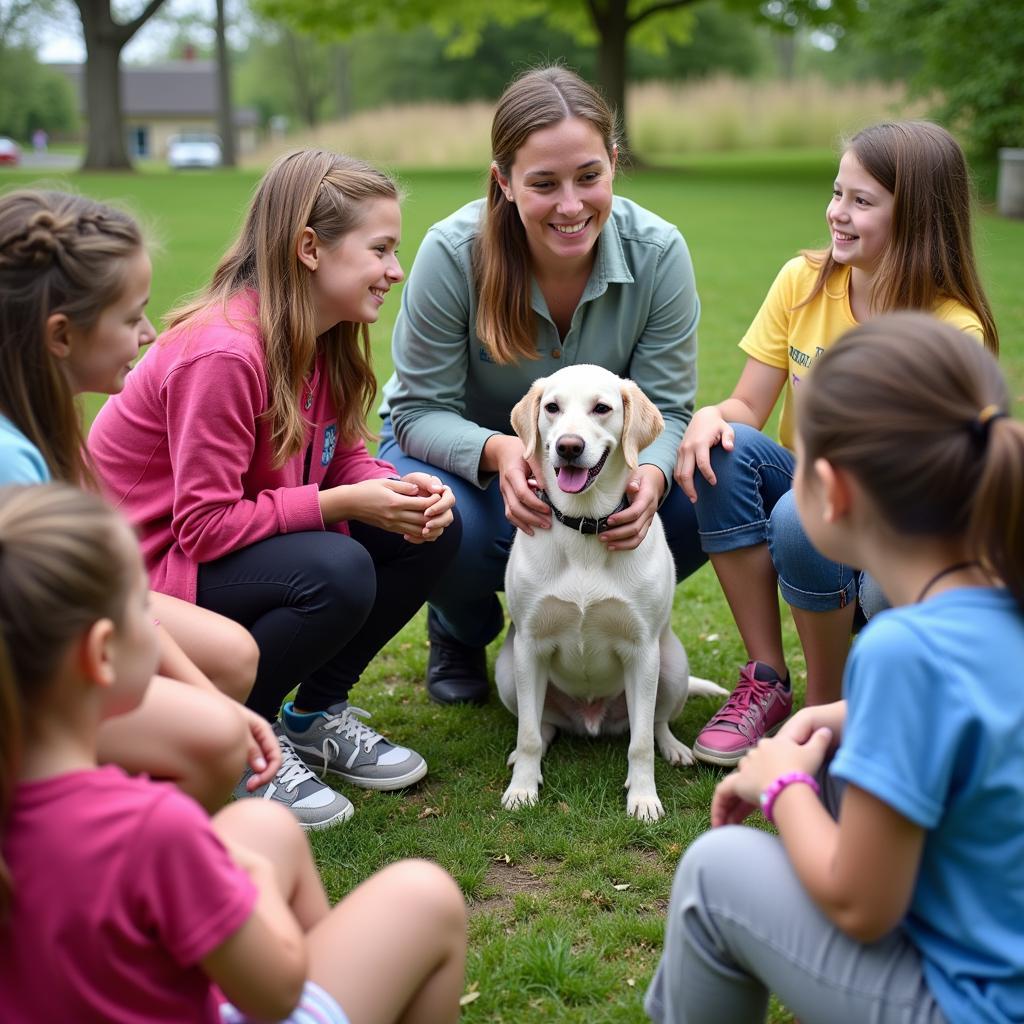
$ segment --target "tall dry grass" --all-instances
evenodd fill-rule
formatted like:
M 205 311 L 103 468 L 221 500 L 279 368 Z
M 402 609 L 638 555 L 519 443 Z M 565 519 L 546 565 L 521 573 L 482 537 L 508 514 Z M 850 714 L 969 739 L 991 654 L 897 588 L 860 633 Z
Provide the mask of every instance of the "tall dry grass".
M 688 153 L 832 146 L 839 136 L 885 119 L 921 115 L 924 104 L 911 105 L 902 86 L 865 83 L 835 86 L 816 76 L 790 81 L 753 81 L 719 77 L 695 83 L 644 83 L 630 89 L 630 140 L 635 151 L 648 161 Z
M 490 159 L 490 125 L 494 105 L 484 102 L 473 102 L 468 104 L 414 103 L 362 112 L 347 119 L 323 124 L 314 129 L 294 132 L 282 139 L 273 140 L 261 147 L 246 160 L 246 164 L 265 165 L 281 153 L 293 149 L 313 146 L 356 155 L 375 164 L 393 168 L 410 167 L 422 168 L 475 169 L 486 167 Z
M 923 107 L 911 108 L 901 87 L 867 83 L 837 87 L 815 77 L 786 82 L 747 81 L 723 77 L 692 83 L 645 83 L 629 89 L 629 125 L 632 148 L 642 159 L 655 162 L 682 154 L 734 150 L 832 146 L 840 134 L 890 117 L 918 114 Z M 415 103 L 379 109 L 268 142 L 246 162 L 264 166 L 279 153 L 294 148 L 317 146 L 355 154 L 387 167 L 483 168 L 489 160 L 489 134 L 493 105 L 482 102 L 464 104 Z

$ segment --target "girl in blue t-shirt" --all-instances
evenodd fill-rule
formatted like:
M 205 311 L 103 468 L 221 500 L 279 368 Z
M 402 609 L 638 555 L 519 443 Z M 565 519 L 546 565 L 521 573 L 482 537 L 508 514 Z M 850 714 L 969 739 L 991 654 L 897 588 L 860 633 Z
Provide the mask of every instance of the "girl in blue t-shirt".
M 647 1011 L 656 1022 L 761 1021 L 772 991 L 806 1024 L 959 1022 L 1004 1024 L 1024 1019 L 1024 688 L 1018 684 L 1024 653 L 1024 424 L 1009 418 L 1007 387 L 992 356 L 958 330 L 923 314 L 889 314 L 851 331 L 821 358 L 798 398 L 795 501 L 807 535 L 824 556 L 863 567 L 879 581 L 894 606 L 873 618 L 854 647 L 844 675 L 844 701 L 803 709 L 772 739 L 763 739 L 715 789 L 711 830 L 688 850 L 676 872 L 663 959 L 646 998 Z M 738 826 L 758 804 L 780 835 Z

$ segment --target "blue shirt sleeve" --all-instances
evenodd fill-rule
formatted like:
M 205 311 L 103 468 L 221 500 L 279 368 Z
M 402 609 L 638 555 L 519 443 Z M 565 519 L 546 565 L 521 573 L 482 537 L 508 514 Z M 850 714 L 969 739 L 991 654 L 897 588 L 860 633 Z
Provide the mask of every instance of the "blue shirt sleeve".
M 48 467 L 40 451 L 5 418 L 0 417 L 0 484 L 35 484 L 46 483 L 51 479 Z
M 965 723 L 965 713 L 958 696 L 929 646 L 925 634 L 893 612 L 884 612 L 872 621 L 853 647 L 845 678 L 848 712 L 842 741 L 830 771 L 878 798 L 904 817 L 927 830 L 935 827 L 944 812 Z

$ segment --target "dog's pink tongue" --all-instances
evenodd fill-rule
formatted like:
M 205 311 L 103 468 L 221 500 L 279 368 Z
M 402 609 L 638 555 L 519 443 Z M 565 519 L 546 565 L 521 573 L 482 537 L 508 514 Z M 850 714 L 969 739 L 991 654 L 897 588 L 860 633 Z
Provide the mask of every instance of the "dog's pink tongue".
M 562 491 L 570 493 L 576 493 L 582 490 L 586 484 L 589 471 L 585 468 L 569 466 L 562 466 L 557 469 L 557 482 Z

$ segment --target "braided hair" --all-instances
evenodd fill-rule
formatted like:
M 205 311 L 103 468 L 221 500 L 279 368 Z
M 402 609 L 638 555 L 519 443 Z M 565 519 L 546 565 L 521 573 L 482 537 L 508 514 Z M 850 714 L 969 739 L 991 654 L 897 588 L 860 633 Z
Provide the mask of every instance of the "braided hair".
M 53 478 L 82 483 L 92 480 L 83 455 L 83 439 L 80 417 L 69 382 L 47 346 L 47 321 L 55 314 L 64 314 L 77 329 L 87 331 L 96 324 L 103 310 L 119 298 L 124 284 L 125 264 L 144 246 L 140 228 L 128 214 L 87 198 L 56 191 L 17 190 L 0 197 L 0 411 L 40 450 Z

